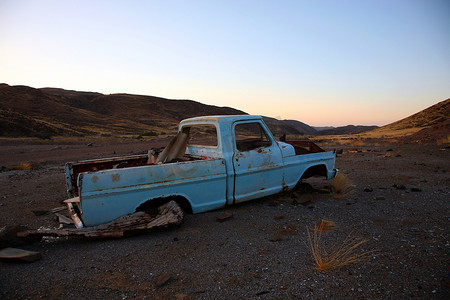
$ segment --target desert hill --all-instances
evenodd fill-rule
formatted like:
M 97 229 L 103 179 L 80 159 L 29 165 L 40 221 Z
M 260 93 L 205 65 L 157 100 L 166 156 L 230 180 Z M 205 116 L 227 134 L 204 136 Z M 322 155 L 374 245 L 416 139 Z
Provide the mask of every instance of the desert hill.
M 406 118 L 400 120 L 382 127 L 379 129 L 390 130 L 399 130 L 411 128 L 421 128 L 433 126 L 448 120 L 450 113 L 450 98 L 449 98 L 419 112 Z
M 317 130 L 314 128 L 302 122 L 295 120 L 283 120 L 284 123 L 302 133 L 308 135 L 313 135 L 317 133 Z
M 336 127 L 319 131 L 315 134 L 320 135 L 333 135 L 352 134 L 356 134 L 371 130 L 378 128 L 378 126 L 371 126 L 355 125 L 348 125 L 346 126 Z
M 91 92 L 83 92 L 52 88 L 45 88 L 37 89 L 25 86 L 10 86 L 6 84 L 0 84 L 0 136 L 30 136 L 42 134 L 49 135 L 71 136 L 78 135 L 123 134 L 137 135 L 152 131 L 158 133 L 174 133 L 180 120 L 191 117 L 205 115 L 238 115 L 247 113 L 232 108 L 207 105 L 191 100 L 172 100 L 158 97 L 126 94 L 115 94 L 107 95 Z M 298 135 L 304 133 L 282 121 L 270 118 L 266 118 L 268 125 L 275 135 L 281 135 L 285 133 L 292 135 Z M 305 128 L 310 127 L 305 124 Z
M 411 136 L 417 133 L 417 138 L 423 139 L 421 137 L 432 135 L 434 140 L 438 139 L 447 138 L 449 134 L 450 98 L 449 98 L 408 117 L 365 133 L 368 137 L 400 137 Z
M 191 100 L 174 100 L 151 96 L 124 94 L 116 94 L 106 95 L 99 93 L 74 91 L 55 88 L 45 88 L 37 89 L 25 86 L 11 86 L 7 84 L 0 84 L 0 136 L 16 137 L 21 136 L 51 135 L 68 136 L 97 135 L 138 135 L 150 132 L 173 134 L 176 130 L 179 121 L 186 118 L 203 115 L 236 115 L 248 113 L 228 107 L 219 107 L 211 105 L 207 105 Z M 361 133 L 370 137 L 394 137 L 410 135 L 422 131 L 417 137 L 433 135 L 448 136 L 448 117 L 450 113 L 450 98 L 409 117 L 385 126 L 367 132 Z M 311 126 L 295 120 L 278 120 L 273 118 L 263 117 L 265 121 L 276 137 L 285 134 L 293 136 L 323 134 L 331 135 L 340 134 L 353 134 L 361 132 L 371 128 L 365 126 L 356 126 L 352 125 L 325 130 L 319 132 Z
M 293 120 L 278 120 L 274 118 L 267 117 L 263 117 L 264 121 L 270 129 L 275 135 L 281 135 L 285 134 L 292 135 L 305 135 L 314 134 L 315 130 L 310 126 L 299 121 Z

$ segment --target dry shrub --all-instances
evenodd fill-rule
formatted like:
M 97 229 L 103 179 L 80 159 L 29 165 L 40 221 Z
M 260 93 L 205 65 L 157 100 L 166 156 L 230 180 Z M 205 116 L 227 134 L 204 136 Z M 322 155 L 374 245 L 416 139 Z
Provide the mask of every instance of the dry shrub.
M 335 230 L 336 224 L 335 222 L 328 220 L 322 219 L 319 225 L 320 226 L 314 226 L 316 227 L 312 229 L 313 231 L 322 232 L 332 232 Z
M 347 195 L 347 194 L 351 192 L 354 186 L 351 181 L 346 175 L 342 173 L 338 173 L 338 174 L 332 181 L 332 187 L 333 197 L 336 199 L 340 199 Z
M 360 147 L 365 146 L 365 143 L 361 141 L 356 141 L 352 143 L 352 146 L 355 147 Z
M 450 143 L 450 136 L 449 134 L 446 138 L 438 139 L 437 138 L 436 142 L 438 146 L 442 146 Z
M 327 271 L 341 268 L 347 265 L 367 260 L 377 250 L 359 252 L 357 251 L 360 246 L 366 242 L 366 240 L 361 240 L 350 235 L 349 234 L 341 244 L 336 243 L 330 247 L 326 247 L 321 239 L 322 233 L 317 225 L 311 230 L 315 231 L 312 235 L 309 229 L 307 230 L 310 247 L 315 263 L 315 269 L 319 271 Z
M 8 168 L 11 170 L 28 170 L 32 168 L 33 168 L 33 164 L 31 163 L 20 163 L 20 165 L 16 166 L 12 166 Z

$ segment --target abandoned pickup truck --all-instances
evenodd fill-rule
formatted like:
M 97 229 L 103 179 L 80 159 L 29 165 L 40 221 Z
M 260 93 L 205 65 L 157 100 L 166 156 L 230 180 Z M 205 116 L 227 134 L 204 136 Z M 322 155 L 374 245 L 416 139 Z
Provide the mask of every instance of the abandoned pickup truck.
M 338 171 L 334 168 L 335 152 L 326 152 L 311 141 L 277 142 L 260 116 L 238 115 L 236 116 L 210 116 L 185 119 L 179 125 L 178 134 L 157 157 L 153 151 L 146 154 L 123 157 L 83 161 L 66 164 L 66 172 L 68 193 L 71 198 L 67 202 L 71 215 L 78 227 L 94 226 L 108 222 L 127 214 L 142 210 L 155 204 L 159 204 L 174 200 L 182 207 L 194 213 L 199 213 L 220 208 L 224 206 L 270 195 L 292 189 L 303 179 L 318 175 L 330 179 L 335 177 Z

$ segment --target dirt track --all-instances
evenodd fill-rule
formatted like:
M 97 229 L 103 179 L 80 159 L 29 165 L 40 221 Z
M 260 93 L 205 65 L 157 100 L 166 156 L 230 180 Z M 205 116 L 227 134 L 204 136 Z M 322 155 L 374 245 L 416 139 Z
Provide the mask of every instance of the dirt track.
M 65 299 L 112 299 L 135 298 L 160 299 L 252 299 L 395 298 L 448 299 L 450 286 L 449 269 L 449 178 L 450 162 L 449 151 L 437 146 L 405 145 L 359 146 L 360 152 L 349 152 L 347 148 L 337 159 L 337 167 L 353 181 L 354 191 L 342 199 L 333 199 L 331 194 L 314 193 L 312 203 L 305 205 L 294 205 L 289 195 L 269 197 L 220 210 L 197 215 L 188 215 L 181 226 L 138 236 L 114 240 L 62 239 L 47 239 L 21 248 L 41 252 L 42 259 L 33 263 L 19 264 L 0 262 L 0 299 L 44 298 Z M 65 161 L 140 153 L 153 146 L 143 142 L 131 142 L 118 144 L 94 142 L 89 148 L 85 142 L 13 142 L 1 141 L 0 146 L 0 166 L 8 167 L 25 162 L 33 163 L 36 168 L 29 170 L 6 171 L 0 173 L 0 226 L 20 224 L 35 228 L 42 226 L 57 226 L 51 215 L 35 216 L 31 210 L 48 210 L 60 206 L 59 201 L 66 199 L 63 167 Z M 337 222 L 336 232 L 324 233 L 323 239 L 331 243 L 342 241 L 348 234 L 368 240 L 362 247 L 363 251 L 378 250 L 379 254 L 365 261 L 333 271 L 322 273 L 314 270 L 306 231 L 323 218 Z M 330 183 L 319 179 L 307 180 L 317 190 Z M 170 280 L 159 288 L 155 283 L 160 274 L 168 274 Z M 226 211 L 232 213 L 234 217 L 221 223 L 215 219 Z

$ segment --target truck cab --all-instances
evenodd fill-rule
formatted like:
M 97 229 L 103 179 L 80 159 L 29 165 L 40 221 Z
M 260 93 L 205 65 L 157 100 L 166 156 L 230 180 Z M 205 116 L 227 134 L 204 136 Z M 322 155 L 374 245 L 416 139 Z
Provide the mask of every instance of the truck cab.
M 309 176 L 322 175 L 330 179 L 335 177 L 337 172 L 334 168 L 334 153 L 326 152 L 311 142 L 294 142 L 288 143 L 276 141 L 269 129 L 260 116 L 248 115 L 240 115 L 236 116 L 214 116 L 190 118 L 180 122 L 179 131 L 188 131 L 194 133 L 190 138 L 186 153 L 188 154 L 224 158 L 227 169 L 228 178 L 227 183 L 227 204 L 237 203 L 273 194 L 293 188 L 301 178 L 302 173 L 312 166 L 316 166 L 316 172 L 310 172 Z M 202 143 L 198 144 L 201 138 L 195 139 L 195 132 L 208 132 L 212 135 L 208 144 Z M 306 157 L 297 163 L 291 159 L 296 156 L 296 148 L 299 155 L 316 154 L 312 156 Z M 314 157 L 315 159 L 307 160 Z

